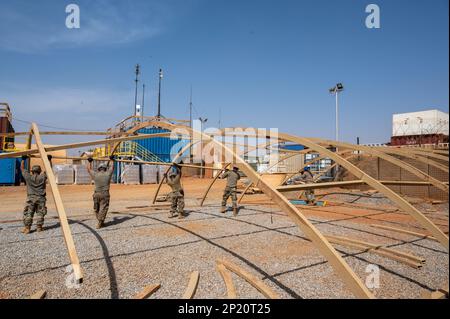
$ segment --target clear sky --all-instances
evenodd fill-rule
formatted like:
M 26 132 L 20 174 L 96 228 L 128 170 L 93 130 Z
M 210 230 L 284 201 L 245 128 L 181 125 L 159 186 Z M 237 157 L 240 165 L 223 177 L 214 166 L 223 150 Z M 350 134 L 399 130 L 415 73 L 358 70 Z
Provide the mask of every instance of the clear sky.
M 10 103 L 15 118 L 67 129 L 104 130 L 133 112 L 134 94 L 134 65 L 139 62 L 142 67 L 142 80 L 147 86 L 146 115 L 154 115 L 156 111 L 158 69 L 163 67 L 162 112 L 166 117 L 188 118 L 189 90 L 193 86 L 194 117 L 208 117 L 208 125 L 217 127 L 220 113 L 222 126 L 248 126 L 270 128 L 303 136 L 334 138 L 334 98 L 327 90 L 340 81 L 346 87 L 340 98 L 340 134 L 342 140 L 354 142 L 358 135 L 362 143 L 385 142 L 390 139 L 392 114 L 436 108 L 448 113 L 449 99 L 449 67 L 448 0 L 419 1 L 403 0 L 344 0 L 340 1 L 272 0 L 230 0 L 90 1 L 72 0 L 12 1 L 0 0 L 0 100 Z M 369 29 L 365 27 L 366 5 L 376 3 L 381 9 L 381 29 Z M 71 2 L 80 6 L 80 29 L 68 29 L 65 25 L 66 15 L 65 8 Z M 14 120 L 16 131 L 27 129 L 30 125 Z

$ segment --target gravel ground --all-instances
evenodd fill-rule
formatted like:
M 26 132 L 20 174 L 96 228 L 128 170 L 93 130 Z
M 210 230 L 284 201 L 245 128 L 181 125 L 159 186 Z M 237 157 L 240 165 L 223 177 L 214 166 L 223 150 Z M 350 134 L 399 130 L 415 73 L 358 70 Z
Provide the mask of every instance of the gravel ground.
M 233 218 L 230 213 L 220 215 L 218 206 L 194 207 L 185 220 L 168 219 L 166 210 L 148 211 L 138 210 L 128 213 L 109 214 L 108 227 L 100 230 L 95 229 L 96 221 L 89 217 L 70 218 L 72 231 L 84 274 L 84 283 L 78 288 L 70 288 L 66 285 L 68 258 L 57 220 L 48 220 L 46 231 L 25 236 L 19 232 L 22 226 L 20 222 L 0 223 L 0 298 L 25 298 L 41 288 L 47 290 L 47 298 L 131 298 L 148 284 L 161 283 L 161 288 L 150 298 L 180 298 L 185 290 L 191 271 L 200 271 L 200 281 L 195 298 L 224 298 L 226 294 L 225 285 L 215 267 L 216 258 L 225 258 L 241 266 L 262 280 L 283 298 L 352 298 L 352 295 L 319 252 L 296 226 L 284 214 L 274 207 L 252 206 L 242 208 L 239 217 Z M 396 249 L 412 253 L 427 260 L 423 268 L 416 269 L 384 257 L 335 245 L 347 262 L 363 281 L 367 278 L 366 268 L 370 263 L 380 266 L 380 288 L 372 290 L 377 298 L 420 298 L 423 292 L 438 288 L 448 281 L 448 253 L 436 242 L 374 228 L 370 224 L 358 223 L 351 219 L 333 220 L 329 218 L 311 217 L 310 219 L 323 233 L 350 237 L 391 246 Z M 240 298 L 263 298 L 261 294 L 242 279 L 232 275 Z M 448 203 L 432 214 L 448 222 Z

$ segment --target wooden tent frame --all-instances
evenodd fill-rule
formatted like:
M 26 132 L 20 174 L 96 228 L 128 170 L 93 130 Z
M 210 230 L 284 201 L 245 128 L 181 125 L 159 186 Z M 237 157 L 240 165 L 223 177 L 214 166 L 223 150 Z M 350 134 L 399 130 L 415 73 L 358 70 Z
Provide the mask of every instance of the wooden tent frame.
M 277 190 L 264 181 L 249 165 L 232 150 L 209 135 L 193 130 L 187 126 L 152 120 L 141 123 L 132 129 L 134 132 L 143 127 L 154 126 L 164 128 L 170 131 L 181 129 L 187 130 L 190 136 L 195 133 L 202 137 L 205 142 L 209 141 L 223 150 L 227 154 L 231 155 L 234 163 L 238 164 L 240 168 L 249 178 L 254 185 L 260 189 L 288 215 L 320 251 L 353 294 L 359 298 L 375 298 L 372 294 L 321 232 L 288 200 Z M 279 140 L 289 141 L 303 145 L 323 156 L 330 158 L 353 174 L 355 177 L 383 194 L 392 201 L 401 209 L 413 217 L 426 229 L 449 251 L 448 238 L 437 226 L 407 201 L 374 178 L 370 176 L 344 158 L 319 144 L 330 144 L 331 141 L 304 138 L 282 133 L 278 133 Z M 30 149 L 19 152 L 0 154 L 0 158 L 11 157 L 40 153 L 45 166 L 51 171 L 50 164 L 47 159 L 47 151 L 110 143 L 116 143 L 127 140 L 142 139 L 160 136 L 167 136 L 168 133 L 145 134 L 100 140 L 45 148 L 41 142 L 37 125 L 33 124 L 32 132 L 36 138 L 38 149 Z M 64 236 L 76 277 L 78 281 L 82 279 L 81 271 L 61 199 L 57 197 L 59 193 L 54 176 L 50 173 L 49 179 L 56 202 Z M 363 151 L 374 156 L 380 157 L 399 165 L 404 165 L 403 161 L 371 148 L 332 141 L 331 145 Z M 421 173 L 419 177 L 433 184 L 441 183 L 441 187 L 448 189 L 448 185 L 430 178 L 425 174 Z M 434 157 L 443 155 L 432 153 Z

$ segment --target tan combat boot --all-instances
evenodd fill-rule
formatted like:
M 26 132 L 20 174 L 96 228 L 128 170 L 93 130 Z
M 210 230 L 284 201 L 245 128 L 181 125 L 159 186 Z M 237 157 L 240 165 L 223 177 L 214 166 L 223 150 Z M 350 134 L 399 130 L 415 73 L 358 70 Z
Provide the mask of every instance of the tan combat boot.
M 237 216 L 238 212 L 238 208 L 237 207 L 233 207 L 233 216 Z
M 42 225 L 37 225 L 36 231 L 38 232 L 42 232 L 44 230 Z
M 25 234 L 29 234 L 31 231 L 31 226 L 26 226 L 22 229 L 22 233 Z
M 184 217 L 184 213 L 183 212 L 179 212 L 178 217 L 178 219 L 183 219 Z
M 104 227 L 104 225 L 103 221 L 98 221 L 96 228 L 97 229 L 102 229 L 100 228 Z
M 227 209 L 227 207 L 226 206 L 222 206 L 221 209 L 220 213 L 221 212 L 222 213 L 226 213 Z

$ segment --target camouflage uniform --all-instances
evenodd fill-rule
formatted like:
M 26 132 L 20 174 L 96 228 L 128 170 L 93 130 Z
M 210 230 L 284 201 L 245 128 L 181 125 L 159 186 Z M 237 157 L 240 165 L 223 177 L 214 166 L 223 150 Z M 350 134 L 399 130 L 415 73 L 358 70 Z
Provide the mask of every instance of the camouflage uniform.
M 222 208 L 225 208 L 227 203 L 228 198 L 231 196 L 233 209 L 237 209 L 237 197 L 236 193 L 237 187 L 237 182 L 240 178 L 240 176 L 238 172 L 233 170 L 234 171 L 226 171 L 222 176 L 222 178 L 227 178 L 227 184 L 224 191 L 223 195 L 222 204 Z
M 300 176 L 299 180 L 304 183 L 309 184 L 314 182 L 314 179 L 312 173 L 309 171 L 304 171 Z M 314 203 L 315 199 L 314 189 L 309 189 L 309 190 L 305 190 L 305 194 L 307 203 Z
M 95 190 L 93 196 L 94 206 L 94 210 L 96 217 L 99 222 L 103 222 L 105 219 L 109 208 L 110 198 L 109 188 L 110 189 L 111 178 L 113 174 L 113 166 L 109 170 L 105 171 L 97 171 L 92 174 L 95 186 Z
M 26 183 L 27 189 L 27 196 L 26 205 L 24 209 L 24 215 L 23 220 L 26 227 L 32 225 L 34 214 L 36 213 L 38 217 L 36 224 L 38 226 L 42 226 L 44 223 L 44 218 L 47 213 L 46 200 L 46 186 L 47 176 L 45 173 L 35 174 L 31 174 L 26 170 L 22 170 L 22 174 Z
M 172 167 L 167 175 L 167 184 L 171 187 L 172 191 L 168 195 L 169 200 L 170 198 L 171 203 L 171 207 L 169 217 L 173 217 L 176 212 L 179 218 L 183 218 L 184 206 L 185 206 L 184 199 L 184 191 L 181 185 L 181 172 L 179 168 Z

